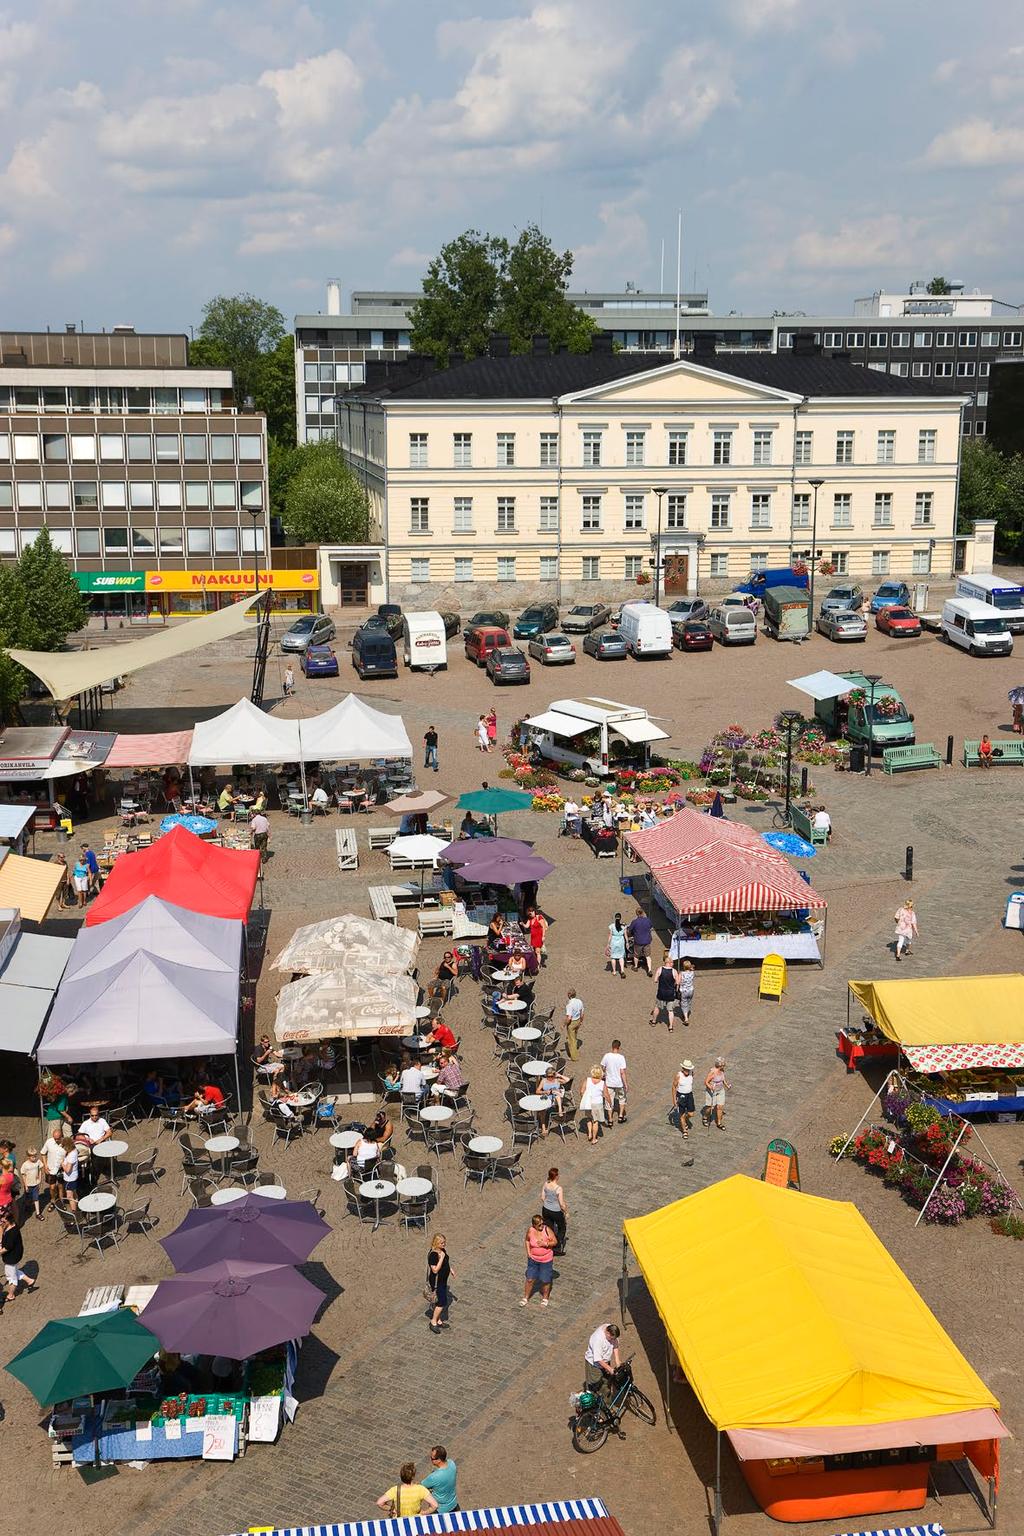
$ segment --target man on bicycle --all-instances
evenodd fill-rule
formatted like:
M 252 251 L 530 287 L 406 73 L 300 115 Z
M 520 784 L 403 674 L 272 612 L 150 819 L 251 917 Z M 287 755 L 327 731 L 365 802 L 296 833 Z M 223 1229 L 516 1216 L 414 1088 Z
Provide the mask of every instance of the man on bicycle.
M 585 1385 L 588 1390 L 595 1390 L 607 1397 L 610 1393 L 615 1372 L 619 1369 L 621 1363 L 618 1342 L 620 1331 L 618 1324 L 606 1324 L 598 1327 L 590 1337 L 585 1354 Z

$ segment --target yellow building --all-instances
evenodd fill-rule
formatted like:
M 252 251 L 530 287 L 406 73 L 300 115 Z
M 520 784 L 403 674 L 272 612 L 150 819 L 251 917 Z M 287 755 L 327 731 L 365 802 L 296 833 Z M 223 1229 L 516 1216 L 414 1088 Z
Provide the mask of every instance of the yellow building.
M 370 494 L 379 538 L 385 547 L 390 600 L 419 607 L 517 606 L 528 600 L 576 601 L 726 591 L 755 571 L 813 557 L 830 574 L 871 582 L 888 576 L 948 578 L 953 568 L 956 499 L 963 396 L 922 393 L 921 384 L 818 354 L 708 356 L 695 359 L 594 351 L 586 355 L 500 356 L 501 338 L 498 353 L 406 382 L 396 373 L 385 388 L 339 401 L 341 445 Z

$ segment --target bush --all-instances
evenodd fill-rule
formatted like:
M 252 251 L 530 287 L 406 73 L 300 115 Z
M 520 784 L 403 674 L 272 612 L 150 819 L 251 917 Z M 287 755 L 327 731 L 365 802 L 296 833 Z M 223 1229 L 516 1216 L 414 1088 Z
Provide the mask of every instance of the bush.
M 994 1218 L 990 1222 L 991 1230 L 998 1235 L 1003 1235 L 1018 1240 L 1024 1240 L 1024 1215 L 1008 1213 Z

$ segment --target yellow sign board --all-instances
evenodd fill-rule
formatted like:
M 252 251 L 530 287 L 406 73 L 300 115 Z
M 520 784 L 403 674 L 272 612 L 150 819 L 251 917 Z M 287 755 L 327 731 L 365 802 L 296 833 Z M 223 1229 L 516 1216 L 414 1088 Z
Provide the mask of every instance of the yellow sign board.
M 149 571 L 145 572 L 145 589 L 148 593 L 222 591 L 243 596 L 254 591 L 254 573 L 252 569 L 225 569 L 223 570 Z M 259 584 L 261 590 L 269 588 L 288 591 L 315 590 L 320 586 L 318 570 L 260 569 Z
M 781 1004 L 782 993 L 788 986 L 786 960 L 778 954 L 768 954 L 763 959 L 760 973 L 759 988 L 759 997 L 773 997 Z

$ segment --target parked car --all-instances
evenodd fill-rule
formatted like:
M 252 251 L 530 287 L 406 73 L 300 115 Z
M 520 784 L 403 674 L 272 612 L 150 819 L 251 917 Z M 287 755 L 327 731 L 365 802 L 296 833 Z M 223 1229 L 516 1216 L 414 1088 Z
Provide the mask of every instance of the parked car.
M 467 633 L 471 629 L 481 627 L 495 627 L 505 629 L 510 629 L 510 618 L 507 612 L 499 610 L 483 610 L 473 614 L 465 623 L 464 629 Z
M 605 625 L 611 617 L 611 609 L 606 605 L 594 603 L 574 605 L 563 621 L 562 628 L 568 633 L 588 633 Z
M 821 613 L 838 612 L 846 613 L 859 611 L 863 605 L 864 599 L 863 591 L 859 585 L 852 583 L 842 583 L 830 589 L 821 603 Z
M 518 639 L 523 638 L 528 639 L 547 631 L 557 630 L 559 626 L 559 615 L 557 607 L 552 604 L 539 604 L 528 607 L 516 620 L 513 629 L 513 637 Z
M 711 651 L 714 645 L 714 638 L 709 625 L 702 620 L 688 620 L 682 623 L 673 623 L 673 642 L 676 648 L 685 651 Z
M 582 643 L 583 651 L 601 661 L 616 659 L 625 659 L 628 654 L 628 648 L 624 637 L 614 628 L 588 633 Z
M 334 639 L 336 635 L 336 629 L 333 621 L 326 614 L 306 615 L 296 620 L 285 633 L 280 642 L 281 651 L 287 653 L 303 653 L 310 644 L 325 644 Z
M 831 640 L 839 642 L 849 642 L 866 641 L 868 623 L 861 614 L 853 611 L 831 610 L 827 611 L 823 609 L 819 614 L 815 622 L 817 631 Z
M 708 616 L 707 622 L 713 636 L 722 645 L 742 644 L 752 644 L 756 642 L 757 629 L 755 616 L 744 603 L 732 604 L 725 601 L 720 605 L 711 609 Z
M 919 636 L 922 632 L 920 618 L 907 607 L 894 605 L 883 608 L 876 614 L 876 627 L 881 631 L 894 637 Z
M 394 616 L 401 617 L 403 611 L 400 604 L 383 603 L 377 606 L 377 616 Z
M 910 590 L 906 583 L 895 581 L 883 582 L 872 596 L 870 602 L 870 611 L 875 614 L 889 606 L 909 607 L 911 600 Z
M 461 619 L 459 614 L 450 610 L 440 610 L 440 616 L 444 624 L 446 640 L 459 635 L 461 628 Z
M 464 634 L 464 647 L 466 658 L 480 667 L 484 666 L 489 655 L 496 649 L 511 646 L 511 640 L 507 628 L 495 626 L 481 626 L 467 629 Z
M 397 640 L 402 635 L 404 622 L 402 612 L 398 610 L 372 615 L 360 626 L 360 630 L 381 631 L 390 636 L 393 640 Z
M 514 647 L 501 647 L 491 651 L 486 662 L 486 671 L 495 685 L 513 683 L 530 683 L 530 668 L 528 659 L 522 651 Z
M 576 659 L 576 651 L 574 645 L 566 634 L 546 634 L 533 638 L 528 645 L 528 654 L 541 661 L 545 665 L 574 663 Z
M 351 651 L 352 665 L 361 679 L 374 676 L 398 677 L 397 649 L 395 642 L 385 630 L 380 628 L 369 628 L 365 626 L 357 630 L 353 638 Z
M 300 664 L 303 674 L 308 678 L 316 676 L 339 676 L 339 667 L 337 657 L 333 649 L 327 644 L 309 645 L 302 655 Z
M 703 598 L 694 596 L 677 599 L 670 604 L 666 610 L 673 624 L 679 624 L 692 620 L 704 619 L 708 611 L 708 606 Z

